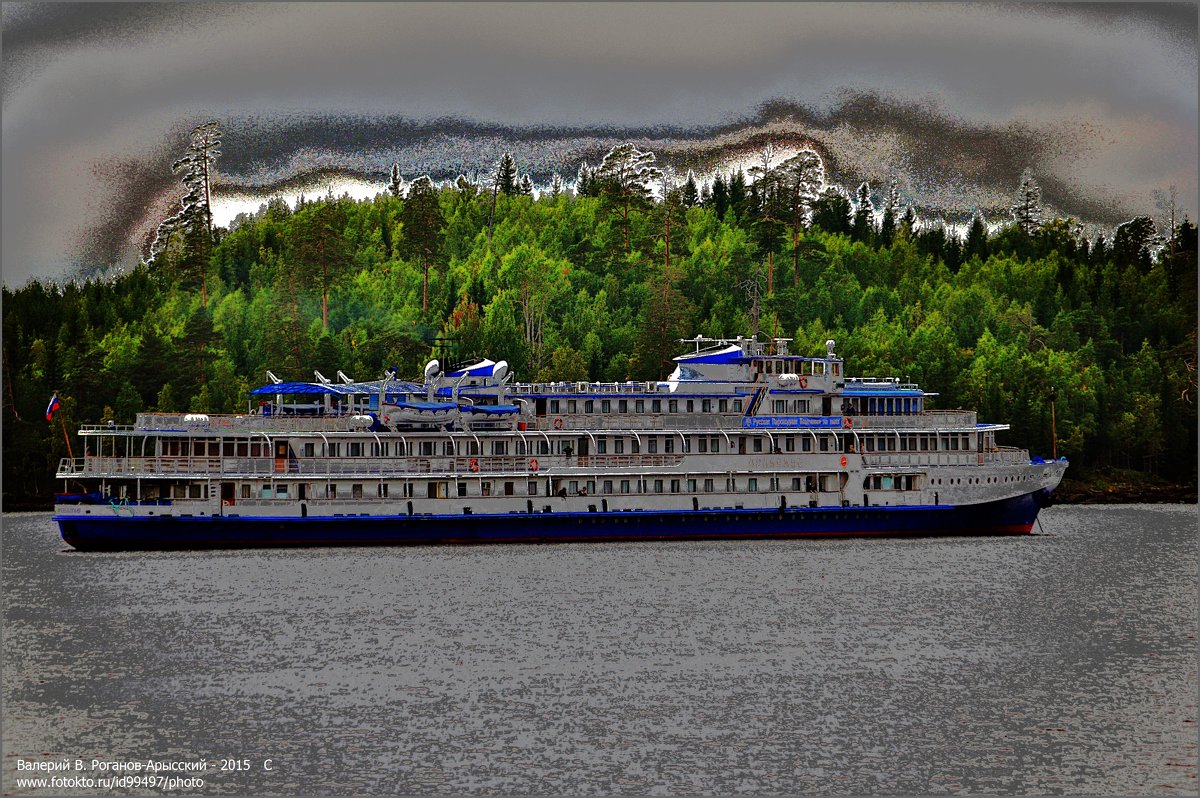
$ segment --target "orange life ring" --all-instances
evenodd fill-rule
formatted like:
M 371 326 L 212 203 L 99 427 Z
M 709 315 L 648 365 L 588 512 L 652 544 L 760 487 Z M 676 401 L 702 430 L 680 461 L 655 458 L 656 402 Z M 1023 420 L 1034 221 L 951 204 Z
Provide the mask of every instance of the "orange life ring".
M 803 389 L 807 387 L 807 380 L 805 376 L 800 376 L 798 381 L 799 387 Z
M 553 427 L 555 430 L 559 430 L 563 429 L 563 420 L 560 418 L 555 418 L 553 421 Z
M 539 462 L 537 458 L 531 458 L 529 461 L 529 468 L 536 473 L 539 469 Z
M 853 424 L 852 418 L 848 417 L 844 417 L 842 424 L 843 428 L 852 428 Z
M 475 472 L 479 472 L 479 464 L 477 458 L 471 458 L 469 462 L 469 467 L 470 471 Z
M 840 464 L 843 468 L 847 466 L 847 459 L 844 455 L 840 459 Z

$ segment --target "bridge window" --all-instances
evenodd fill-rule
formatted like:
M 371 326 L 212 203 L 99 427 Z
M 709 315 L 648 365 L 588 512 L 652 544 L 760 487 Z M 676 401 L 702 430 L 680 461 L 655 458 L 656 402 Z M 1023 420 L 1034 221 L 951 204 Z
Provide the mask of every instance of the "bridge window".
M 734 399 L 732 408 L 734 412 L 741 412 L 743 409 L 743 403 L 741 399 Z
M 584 414 L 590 414 L 594 413 L 594 400 L 589 399 L 584 401 Z
M 623 399 L 618 401 L 618 412 L 623 414 L 628 412 L 628 401 Z
M 611 413 L 611 400 L 607 399 L 603 399 L 601 402 L 601 414 L 607 414 Z
M 645 401 L 640 399 L 635 401 L 635 412 L 640 414 L 645 412 Z
M 694 401 L 690 399 L 686 401 L 686 413 L 694 413 Z
M 550 407 L 549 412 L 552 414 L 558 414 L 560 411 L 560 400 L 554 399 L 549 402 Z
M 660 399 L 652 399 L 651 402 L 651 413 L 661 413 L 662 403 Z
M 567 413 L 573 414 L 577 412 L 577 400 L 571 399 L 567 401 Z
M 672 399 L 668 401 L 668 413 L 678 413 L 678 400 Z
M 702 412 L 707 413 L 711 412 L 712 408 L 712 399 L 702 399 Z

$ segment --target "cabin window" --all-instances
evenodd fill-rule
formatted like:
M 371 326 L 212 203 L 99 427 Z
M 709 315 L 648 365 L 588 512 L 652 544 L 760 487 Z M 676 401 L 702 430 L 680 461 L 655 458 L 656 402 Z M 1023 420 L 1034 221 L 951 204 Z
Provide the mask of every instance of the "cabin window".
M 691 444 L 691 437 L 685 437 L 682 439 L 681 450 L 684 453 L 689 453 L 692 451 Z
M 456 482 L 456 492 L 458 497 L 467 497 L 467 482 Z
M 653 399 L 651 402 L 651 413 L 661 413 L 661 400 L 657 399 Z
M 388 495 L 389 487 L 387 483 L 379 483 L 377 486 L 377 493 L 378 497 L 382 498 L 386 498 Z
M 970 448 L 968 435 L 961 435 L 961 448 L 964 450 L 969 450 Z
M 774 361 L 766 361 L 765 366 L 765 370 L 768 375 L 774 373 L 773 371 Z
M 589 414 L 594 413 L 594 400 L 589 399 L 584 401 L 584 413 Z
M 695 493 L 697 490 L 697 479 L 691 478 L 687 480 L 687 491 L 690 493 Z
M 586 484 L 586 489 L 587 493 L 592 494 L 596 494 L 596 482 L 593 480 L 588 480 Z
M 690 400 L 686 400 L 686 413 L 694 413 L 694 401 L 689 399 Z
M 785 452 L 795 452 L 795 440 L 793 436 L 786 436 L 784 439 L 784 448 Z
M 794 491 L 800 491 L 803 489 L 803 485 L 802 478 L 798 477 L 792 477 L 791 488 Z
M 628 401 L 623 399 L 618 401 L 618 412 L 623 414 L 628 412 Z
M 712 408 L 712 399 L 702 399 L 702 412 L 707 413 L 711 412 Z
M 630 493 L 630 480 L 620 480 L 620 491 L 622 494 L 626 494 Z
M 672 399 L 668 401 L 668 413 L 678 413 L 678 400 Z
M 875 445 L 874 436 L 869 435 L 865 436 L 864 447 L 865 451 L 870 452 L 875 452 Z
M 670 483 L 670 489 L 672 493 L 679 493 L 681 484 L 679 479 L 672 479 Z
M 608 494 L 612 494 L 613 490 L 613 480 L 604 480 L 602 484 L 603 486 L 603 493 Z
M 635 400 L 635 412 L 640 414 L 645 412 L 645 404 L 644 400 Z
M 714 480 L 711 478 L 706 478 L 704 481 L 704 491 L 710 493 L 714 491 Z
M 747 490 L 750 492 L 758 492 L 758 482 L 757 478 L 752 477 L 747 480 Z
M 618 438 L 614 440 L 614 454 L 624 454 L 624 448 L 625 440 L 622 438 Z
M 657 436 L 649 436 L 647 444 L 647 449 L 648 453 L 653 454 L 657 454 L 658 445 Z
M 363 492 L 363 487 L 361 483 L 354 483 L 351 487 L 351 497 L 354 499 L 361 499 Z
M 674 438 L 670 436 L 664 437 L 663 446 L 663 452 L 669 454 L 674 452 Z
M 422 456 L 432 456 L 434 452 L 434 442 L 430 441 L 422 441 L 420 444 L 420 452 Z
M 568 493 L 574 495 L 579 495 L 578 481 L 574 480 L 568 481 Z
M 607 438 L 599 438 L 596 442 L 596 452 L 598 455 L 607 454 Z
M 716 453 L 720 451 L 719 440 L 721 440 L 717 437 L 712 437 L 710 441 L 710 452 Z
M 348 446 L 348 455 L 352 457 L 357 457 L 362 455 L 362 443 L 357 441 L 351 441 Z
M 549 402 L 550 408 L 549 412 L 555 415 L 560 412 L 560 400 L 554 399 Z
M 538 484 L 536 480 L 529 480 L 527 483 L 527 494 L 530 496 L 534 496 L 538 495 Z
M 769 488 L 772 491 L 779 491 L 779 477 L 770 477 Z
M 955 451 L 959 450 L 959 439 L 957 435 L 949 436 L 950 450 Z
M 804 452 L 811 452 L 811 445 L 812 441 L 810 436 L 806 436 L 801 439 L 801 450 Z
M 827 435 L 819 435 L 820 447 L 820 451 L 829 451 L 829 440 Z
M 504 496 L 513 496 L 515 493 L 515 483 L 510 481 L 506 481 L 503 486 Z
M 337 485 L 332 483 L 326 485 L 326 499 L 337 499 Z
M 577 412 L 577 404 L 576 400 L 572 399 L 567 401 L 567 413 L 573 414 Z
M 251 486 L 247 484 L 243 484 L 241 487 L 241 498 L 245 499 L 249 499 L 251 496 Z
M 718 402 L 718 412 L 724 413 L 728 411 L 728 399 L 719 399 Z
M 732 408 L 734 412 L 741 412 L 743 408 L 743 403 L 741 399 L 734 399 Z
M 493 441 L 492 452 L 495 455 L 503 455 L 507 454 L 507 443 L 504 441 Z
M 481 484 L 481 496 L 491 496 L 491 481 L 482 481 Z
M 786 412 L 786 400 L 773 400 L 773 412 L 776 414 L 782 414 Z
M 708 447 L 708 442 L 706 438 L 698 438 L 698 451 L 701 453 L 707 453 Z
M 314 456 L 315 452 L 315 444 L 311 442 L 307 442 L 302 445 L 302 456 L 310 458 Z
M 611 413 L 611 400 L 603 399 L 601 402 L 601 414 L 607 414 Z
M 664 485 L 664 481 L 661 479 L 655 479 L 653 485 L 654 493 L 659 494 L 663 493 Z
M 755 437 L 752 441 L 752 451 L 756 453 L 761 453 L 763 450 L 763 441 L 761 437 Z

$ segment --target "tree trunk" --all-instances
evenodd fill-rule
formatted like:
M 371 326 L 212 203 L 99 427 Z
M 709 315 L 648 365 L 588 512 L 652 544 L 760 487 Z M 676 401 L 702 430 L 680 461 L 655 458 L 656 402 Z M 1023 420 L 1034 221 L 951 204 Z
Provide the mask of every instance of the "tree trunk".
M 793 265 L 794 287 L 799 288 L 798 265 L 798 256 L 799 252 L 798 247 L 799 229 L 798 225 L 793 225 Z
M 768 254 L 767 283 L 767 290 L 768 294 L 773 294 L 773 253 L 769 249 Z

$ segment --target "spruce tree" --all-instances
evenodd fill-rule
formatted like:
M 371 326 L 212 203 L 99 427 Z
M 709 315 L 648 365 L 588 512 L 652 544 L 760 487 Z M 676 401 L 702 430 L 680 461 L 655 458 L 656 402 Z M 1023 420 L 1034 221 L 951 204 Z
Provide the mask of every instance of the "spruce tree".
M 693 172 L 689 168 L 687 178 L 681 191 L 681 200 L 684 208 L 690 208 L 696 206 L 699 201 L 699 193 Z
M 864 181 L 858 188 L 856 195 L 856 205 L 852 229 L 852 238 L 857 241 L 869 242 L 874 235 L 874 207 L 870 197 L 870 185 Z
M 499 191 L 509 196 L 515 195 L 519 190 L 517 169 L 513 156 L 508 152 L 504 152 L 497 167 L 496 182 Z
M 404 182 L 400 170 L 400 166 L 397 160 L 393 163 L 391 171 L 391 177 L 388 189 L 393 197 L 402 197 L 404 193 Z
M 1016 203 L 1011 209 L 1016 225 L 1027 235 L 1032 236 L 1042 223 L 1043 210 L 1041 202 L 1041 191 L 1033 177 L 1031 169 L 1026 168 L 1022 174 Z

